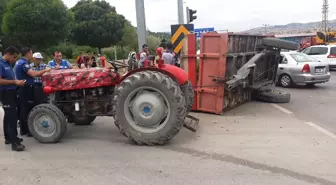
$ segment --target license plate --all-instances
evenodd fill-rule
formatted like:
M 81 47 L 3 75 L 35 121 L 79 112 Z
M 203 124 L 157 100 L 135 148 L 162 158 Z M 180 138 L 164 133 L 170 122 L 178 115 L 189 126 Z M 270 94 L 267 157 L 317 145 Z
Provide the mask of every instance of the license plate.
M 315 73 L 324 73 L 325 71 L 325 69 L 315 69 Z

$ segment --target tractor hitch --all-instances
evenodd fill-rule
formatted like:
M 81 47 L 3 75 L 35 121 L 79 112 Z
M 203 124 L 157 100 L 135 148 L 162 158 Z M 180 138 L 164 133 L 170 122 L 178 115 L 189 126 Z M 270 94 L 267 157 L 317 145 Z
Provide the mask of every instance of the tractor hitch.
M 183 126 L 189 130 L 193 132 L 197 132 L 195 131 L 197 130 L 199 126 L 199 121 L 201 121 L 197 118 L 193 116 L 189 115 L 188 115 L 185 117 L 190 119 L 189 120 L 185 120 L 185 122 Z

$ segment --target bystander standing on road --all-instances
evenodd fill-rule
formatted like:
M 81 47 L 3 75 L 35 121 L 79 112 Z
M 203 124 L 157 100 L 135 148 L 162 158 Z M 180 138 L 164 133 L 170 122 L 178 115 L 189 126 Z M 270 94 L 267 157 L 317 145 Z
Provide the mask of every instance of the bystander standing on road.
M 62 53 L 60 51 L 56 51 L 54 54 L 54 59 L 48 63 L 48 66 L 52 69 L 72 69 L 72 65 L 66 60 L 63 60 L 62 57 Z
M 29 63 L 29 61 L 33 59 L 33 56 L 32 49 L 27 47 L 23 47 L 21 52 L 22 58 L 19 59 L 16 63 L 14 69 L 15 74 L 17 79 L 20 80 L 26 80 L 25 85 L 19 88 L 18 91 L 20 107 L 20 131 L 21 135 L 26 135 L 30 138 L 32 136 L 28 128 L 28 122 L 27 124 L 28 115 L 30 111 L 34 106 L 35 105 L 34 98 L 34 93 L 35 77 L 39 77 L 43 75 L 45 73 L 50 71 L 50 67 L 39 71 L 34 71 L 31 67 Z
M 3 55 L 0 59 L 0 96 L 1 102 L 3 106 L 4 112 L 3 128 L 5 140 L 5 144 L 12 144 L 12 151 L 20 151 L 24 150 L 25 146 L 21 144 L 22 140 L 21 138 L 18 138 L 17 127 L 17 86 L 23 86 L 25 82 L 24 80 L 16 80 L 14 72 L 10 64 L 15 62 L 18 56 L 19 52 L 16 48 L 11 46 L 4 51 Z
M 174 55 L 170 52 L 173 46 L 174 45 L 167 43 L 169 44 L 166 44 L 162 47 L 164 47 L 164 51 L 162 55 L 162 59 L 164 62 L 164 64 L 167 64 L 174 65 Z
M 84 58 L 82 54 L 82 52 L 80 52 L 80 53 L 76 60 L 77 65 L 80 69 L 82 63 L 84 63 Z
M 142 51 L 140 53 L 139 65 L 137 65 L 141 68 L 145 67 L 145 61 L 147 61 L 149 55 L 148 51 L 148 47 L 145 43 L 142 47 Z
M 34 78 L 34 99 L 35 105 L 38 105 L 46 102 L 47 100 L 45 94 L 43 93 L 42 82 L 42 78 L 39 76 Z M 31 69 L 34 71 L 41 71 L 46 69 L 48 64 L 42 63 L 43 58 L 42 54 L 37 52 L 33 54 L 33 63 L 31 63 Z

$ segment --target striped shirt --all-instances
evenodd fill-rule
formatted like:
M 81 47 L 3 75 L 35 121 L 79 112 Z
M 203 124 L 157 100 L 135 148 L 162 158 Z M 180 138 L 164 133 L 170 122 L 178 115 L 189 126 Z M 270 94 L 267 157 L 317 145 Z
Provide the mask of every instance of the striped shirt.
M 31 69 L 34 71 L 40 71 L 46 69 L 47 65 L 48 64 L 44 64 L 42 63 L 38 66 L 34 65 L 36 64 L 34 63 L 29 64 L 31 65 Z M 42 80 L 41 77 L 35 77 L 34 79 L 34 83 L 36 84 L 40 84 L 38 85 L 42 84 Z

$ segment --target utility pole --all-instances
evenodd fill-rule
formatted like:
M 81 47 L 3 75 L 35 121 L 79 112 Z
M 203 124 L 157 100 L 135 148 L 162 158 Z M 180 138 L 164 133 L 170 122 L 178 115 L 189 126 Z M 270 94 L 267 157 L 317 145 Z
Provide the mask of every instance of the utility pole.
M 263 34 L 267 35 L 267 27 L 271 26 L 268 24 L 264 24 L 262 25 L 265 29 L 265 33 Z
M 178 8 L 178 20 L 179 24 L 184 24 L 184 13 L 183 4 L 183 0 L 177 0 Z
M 146 35 L 147 37 L 146 28 L 146 22 L 145 13 L 144 0 L 135 0 L 136 10 L 137 24 L 138 42 L 139 51 L 140 53 L 142 49 L 142 45 L 147 43 Z
M 322 32 L 326 32 L 325 33 L 327 36 L 328 28 L 328 17 L 329 7 L 328 0 L 323 0 L 322 13 Z

